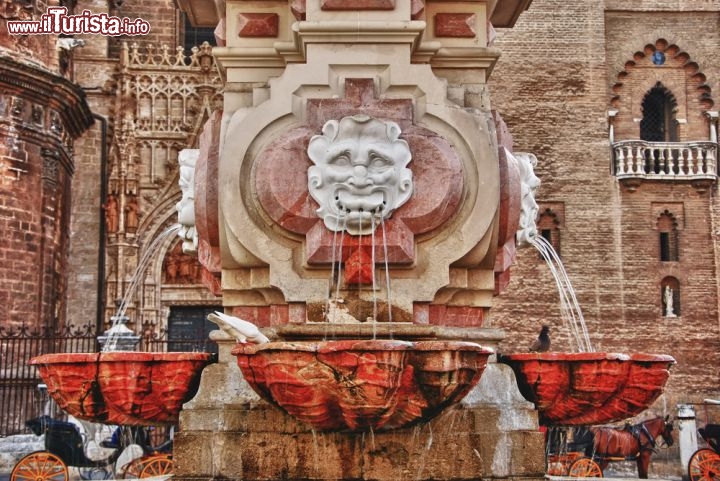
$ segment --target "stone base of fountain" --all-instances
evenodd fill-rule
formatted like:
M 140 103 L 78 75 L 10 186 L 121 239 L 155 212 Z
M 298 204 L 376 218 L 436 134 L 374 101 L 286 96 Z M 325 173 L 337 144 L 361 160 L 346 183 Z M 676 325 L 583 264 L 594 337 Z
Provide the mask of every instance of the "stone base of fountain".
M 219 362 L 209 366 L 203 371 L 200 388 L 196 397 L 184 406 L 180 420 L 180 431 L 175 435 L 174 451 L 176 462 L 174 480 L 266 480 L 289 479 L 318 480 L 424 480 L 437 479 L 476 480 L 482 478 L 511 478 L 542 479 L 544 475 L 544 435 L 538 429 L 537 414 L 532 405 L 520 396 L 511 368 L 504 365 L 489 362 L 477 386 L 459 403 L 429 422 L 406 428 L 380 432 L 369 431 L 361 433 L 319 432 L 296 420 L 261 399 L 244 380 L 231 351 L 236 342 L 218 331 L 210 335 L 219 345 Z M 491 336 L 485 332 L 482 344 L 492 346 Z

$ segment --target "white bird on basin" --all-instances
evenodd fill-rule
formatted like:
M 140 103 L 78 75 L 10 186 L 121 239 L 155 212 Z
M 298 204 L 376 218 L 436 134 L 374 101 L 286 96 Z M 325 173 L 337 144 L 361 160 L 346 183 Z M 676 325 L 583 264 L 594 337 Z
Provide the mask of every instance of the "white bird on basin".
M 216 311 L 207 315 L 207 319 L 216 324 L 225 332 L 241 343 L 250 343 L 259 344 L 268 343 L 269 340 L 253 323 Z

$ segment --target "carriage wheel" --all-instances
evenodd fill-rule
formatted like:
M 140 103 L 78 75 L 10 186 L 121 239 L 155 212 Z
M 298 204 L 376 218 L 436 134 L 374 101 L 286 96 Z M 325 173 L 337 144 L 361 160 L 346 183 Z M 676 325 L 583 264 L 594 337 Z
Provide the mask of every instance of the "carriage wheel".
M 66 465 L 58 456 L 46 451 L 39 451 L 27 455 L 20 459 L 11 472 L 9 480 L 12 481 L 68 481 L 68 470 Z
M 570 467 L 568 475 L 574 477 L 603 477 L 603 473 L 601 467 L 593 459 L 586 457 L 582 457 L 574 462 Z
M 173 459 L 168 455 L 155 455 L 145 459 L 144 466 L 140 473 L 139 478 L 144 478 L 169 474 L 172 474 L 173 470 Z
M 711 481 L 720 479 L 720 456 L 712 449 L 703 448 L 693 453 L 688 464 L 688 474 L 690 481 Z
M 140 474 L 145 464 L 146 458 L 142 457 L 133 460 L 129 462 L 123 467 L 121 477 L 124 479 L 136 479 L 140 477 Z

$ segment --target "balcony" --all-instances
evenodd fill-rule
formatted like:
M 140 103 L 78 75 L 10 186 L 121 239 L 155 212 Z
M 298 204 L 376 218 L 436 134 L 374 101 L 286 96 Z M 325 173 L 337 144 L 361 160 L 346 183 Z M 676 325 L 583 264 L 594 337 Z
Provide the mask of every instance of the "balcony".
M 711 141 L 681 142 L 651 142 L 639 140 L 627 140 L 612 143 L 615 175 L 630 191 L 634 190 L 644 181 L 688 181 L 701 192 L 706 190 L 717 180 L 717 153 L 718 143 Z

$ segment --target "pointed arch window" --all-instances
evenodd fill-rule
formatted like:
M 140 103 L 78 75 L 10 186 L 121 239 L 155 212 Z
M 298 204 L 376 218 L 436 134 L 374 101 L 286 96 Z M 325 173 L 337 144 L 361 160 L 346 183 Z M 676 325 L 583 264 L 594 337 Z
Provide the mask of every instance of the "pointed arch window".
M 561 242 L 560 221 L 556 212 L 549 208 L 545 208 L 540 214 L 537 222 L 538 232 L 541 236 L 545 238 L 560 257 Z
M 642 112 L 643 116 L 640 125 L 640 136 L 641 140 L 653 142 L 678 142 L 677 124 L 675 116 L 677 111 L 677 100 L 670 90 L 663 86 L 661 82 L 657 82 L 655 86 L 648 91 L 642 101 Z
M 659 260 L 665 262 L 674 262 L 679 261 L 679 238 L 677 222 L 674 215 L 666 210 L 658 217 L 657 224 L 657 228 L 659 235 Z

